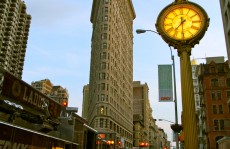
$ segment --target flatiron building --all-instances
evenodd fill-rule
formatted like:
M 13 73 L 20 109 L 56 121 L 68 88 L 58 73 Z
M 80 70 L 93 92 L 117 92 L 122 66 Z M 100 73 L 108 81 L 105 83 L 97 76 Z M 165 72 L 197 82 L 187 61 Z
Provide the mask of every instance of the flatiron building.
M 31 17 L 30 15 L 26 13 L 26 5 L 24 1 L 18 0 L 0 0 L 0 67 L 1 67 L 10 72 L 17 77 L 20 78 L 22 77 L 22 74 L 27 43 L 29 30 L 30 26 Z
M 126 148 L 131 148 L 133 143 L 133 21 L 135 18 L 135 13 L 132 2 L 131 0 L 93 0 L 91 16 L 91 21 L 93 29 L 92 33 L 90 74 L 89 87 L 89 99 L 88 114 L 87 119 L 90 126 L 94 128 L 99 132 L 106 134 L 107 133 L 111 135 L 115 141 L 115 145 L 118 141 L 120 146 Z M 108 140 L 107 135 L 105 139 Z

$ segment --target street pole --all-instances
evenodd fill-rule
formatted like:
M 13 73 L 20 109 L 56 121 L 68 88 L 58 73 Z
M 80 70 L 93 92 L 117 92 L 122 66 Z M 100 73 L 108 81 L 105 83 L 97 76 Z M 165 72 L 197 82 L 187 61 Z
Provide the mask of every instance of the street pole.
M 178 118 L 177 105 L 177 101 L 176 86 L 176 81 L 175 68 L 174 55 L 172 54 L 172 50 L 170 46 L 171 56 L 172 63 L 173 69 L 173 73 L 174 89 L 174 96 L 175 112 L 175 124 L 178 125 Z M 137 29 L 136 32 L 137 34 L 146 33 L 144 32 L 149 31 L 157 34 L 160 35 L 159 32 L 153 31 L 154 30 L 149 30 Z M 176 131 L 173 132 L 177 135 L 175 136 L 176 138 L 176 149 L 179 149 L 178 133 L 179 132 L 174 132 Z
M 176 86 L 176 81 L 175 68 L 174 55 L 172 55 L 172 50 L 170 46 L 171 56 L 173 68 L 173 74 L 174 88 L 174 96 L 175 110 L 175 123 L 177 126 L 178 122 L 178 118 L 177 105 L 177 101 Z M 175 136 L 176 138 L 176 149 L 179 149 L 178 133 L 179 132 L 173 132 L 177 135 Z

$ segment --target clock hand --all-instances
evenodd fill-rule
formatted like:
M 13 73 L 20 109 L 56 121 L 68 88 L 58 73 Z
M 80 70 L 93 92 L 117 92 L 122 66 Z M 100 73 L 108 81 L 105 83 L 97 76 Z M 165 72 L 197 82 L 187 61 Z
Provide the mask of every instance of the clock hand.
M 183 23 L 187 20 L 185 19 L 183 20 L 182 16 L 181 19 L 181 23 L 174 29 L 178 29 L 182 24 L 183 26 Z

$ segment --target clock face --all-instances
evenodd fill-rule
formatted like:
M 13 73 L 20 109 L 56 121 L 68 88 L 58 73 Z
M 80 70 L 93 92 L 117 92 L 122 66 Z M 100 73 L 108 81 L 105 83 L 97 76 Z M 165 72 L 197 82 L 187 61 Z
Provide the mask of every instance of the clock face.
M 161 24 L 163 25 L 162 28 L 164 33 L 171 38 L 177 40 L 188 40 L 196 36 L 202 29 L 204 23 L 202 22 L 204 21 L 203 18 L 202 14 L 198 9 L 191 7 L 186 7 L 186 5 L 182 5 L 182 6 L 175 7 L 171 9 L 170 9 L 164 13 Z

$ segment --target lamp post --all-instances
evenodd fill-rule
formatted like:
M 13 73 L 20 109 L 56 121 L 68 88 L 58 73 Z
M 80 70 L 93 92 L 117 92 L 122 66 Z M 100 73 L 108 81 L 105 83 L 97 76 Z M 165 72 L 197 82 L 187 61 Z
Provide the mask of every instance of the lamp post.
M 198 140 L 197 136 L 198 132 L 196 115 L 195 110 L 194 96 L 193 87 L 190 57 L 191 53 L 193 47 L 200 42 L 208 28 L 209 24 L 209 18 L 205 10 L 199 5 L 195 3 L 191 2 L 187 0 L 175 0 L 174 3 L 169 4 L 164 8 L 162 10 L 159 14 L 157 18 L 156 24 L 155 24 L 157 32 L 159 32 L 163 40 L 170 46 L 174 47 L 174 49 L 177 49 L 178 55 L 180 58 L 181 80 L 182 105 L 183 117 L 183 128 L 185 136 L 185 145 L 184 143 L 186 149 L 191 149 L 198 148 Z M 196 22 L 200 22 L 197 25 Z M 196 16 L 196 18 L 193 17 Z
M 178 118 L 177 105 L 177 101 L 176 86 L 176 81 L 175 68 L 174 55 L 172 54 L 172 50 L 170 46 L 171 56 L 172 63 L 173 69 L 173 73 L 174 89 L 174 96 L 175 112 L 175 123 L 167 120 L 161 119 L 158 120 L 160 121 L 162 120 L 167 121 L 173 123 L 176 125 L 178 125 Z M 136 32 L 138 34 L 144 33 L 148 31 L 148 32 L 152 32 L 157 34 L 160 35 L 160 33 L 155 31 L 151 30 L 137 29 Z M 175 133 L 176 135 L 176 149 L 179 149 L 178 134 L 179 133 Z

